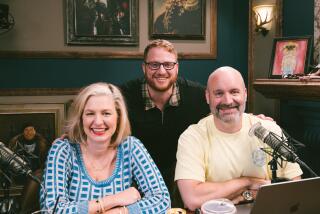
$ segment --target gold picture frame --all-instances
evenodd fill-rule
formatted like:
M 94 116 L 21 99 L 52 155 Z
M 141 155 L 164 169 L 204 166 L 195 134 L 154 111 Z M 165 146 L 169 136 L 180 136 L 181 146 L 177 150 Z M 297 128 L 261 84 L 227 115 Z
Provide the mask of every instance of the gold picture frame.
M 20 133 L 21 133 L 22 128 L 25 123 L 30 123 L 34 124 L 40 134 L 44 136 L 46 140 L 50 143 L 62 134 L 62 129 L 65 118 L 65 104 L 46 104 L 30 103 L 28 104 L 0 104 L 0 120 L 1 124 L 6 124 L 0 127 L 0 140 L 7 144 L 11 138 Z
M 167 2 L 160 0 L 149 0 L 149 37 L 153 39 L 163 39 L 186 40 L 204 40 L 205 38 L 206 4 L 206 0 L 202 0 L 194 1 L 190 4 L 187 0 L 181 5 L 174 1 L 173 0 L 169 6 Z
M 50 4 L 50 10 L 44 18 L 37 28 L 30 28 L 28 22 L 34 22 L 38 21 L 37 16 L 43 9 L 48 7 L 47 2 L 22 2 L 10 1 L 9 6 L 16 9 L 15 17 L 20 20 L 19 26 L 15 26 L 16 31 L 22 32 L 15 37 L 8 35 L 14 31 L 9 32 L 7 37 L 3 38 L 0 42 L 0 58 L 52 58 L 92 59 L 143 59 L 143 48 L 149 43 L 148 32 L 148 19 L 139 19 L 139 47 L 128 46 L 124 47 L 114 46 L 84 46 L 80 47 L 70 46 L 63 43 L 65 37 L 63 24 L 58 23 L 67 23 L 63 18 L 63 13 L 66 7 L 66 0 L 63 0 L 64 4 Z M 206 0 L 206 31 L 205 40 L 169 40 L 178 48 L 179 59 L 215 59 L 217 55 L 217 0 Z M 148 2 L 144 0 L 139 0 L 139 17 L 148 17 Z M 37 9 L 26 18 L 24 11 L 26 6 Z M 52 31 L 44 30 L 50 25 L 59 26 L 58 30 Z M 14 44 L 19 40 L 19 46 Z M 53 19 L 48 17 L 57 17 Z

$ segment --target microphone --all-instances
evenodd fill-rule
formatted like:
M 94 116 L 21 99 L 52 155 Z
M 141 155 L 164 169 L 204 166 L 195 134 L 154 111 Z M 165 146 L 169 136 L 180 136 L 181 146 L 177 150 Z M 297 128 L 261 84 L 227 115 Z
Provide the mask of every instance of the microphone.
M 9 167 L 14 173 L 16 173 L 29 176 L 30 177 L 37 182 L 40 183 L 40 181 L 37 177 L 32 174 L 32 170 L 31 170 L 26 162 L 20 157 L 7 147 L 3 144 L 5 143 L 0 142 L 0 164 L 2 164 Z
M 270 146 L 282 159 L 284 158 L 285 160 L 293 163 L 295 162 L 299 162 L 300 160 L 291 147 L 286 142 L 286 140 L 281 139 L 279 136 L 274 133 L 270 131 L 269 131 L 262 126 L 260 122 L 254 124 L 249 131 L 249 136 L 255 136 L 263 142 Z

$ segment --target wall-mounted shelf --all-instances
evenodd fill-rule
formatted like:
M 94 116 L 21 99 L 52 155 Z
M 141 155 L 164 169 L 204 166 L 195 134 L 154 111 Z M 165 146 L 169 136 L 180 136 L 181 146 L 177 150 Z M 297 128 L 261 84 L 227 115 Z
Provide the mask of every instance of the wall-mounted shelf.
M 314 79 L 307 82 L 303 82 L 299 80 L 295 79 L 256 79 L 253 84 L 254 89 L 262 94 L 268 98 L 284 99 L 307 100 L 320 100 L 320 79 Z

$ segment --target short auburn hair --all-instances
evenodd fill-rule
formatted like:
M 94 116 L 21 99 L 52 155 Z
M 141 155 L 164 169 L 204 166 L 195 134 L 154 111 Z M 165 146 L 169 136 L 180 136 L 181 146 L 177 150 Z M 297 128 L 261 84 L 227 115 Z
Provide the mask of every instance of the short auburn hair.
M 160 39 L 156 39 L 158 40 L 154 40 L 147 45 L 144 51 L 144 61 L 146 61 L 147 56 L 149 52 L 151 49 L 156 47 L 163 48 L 169 52 L 175 55 L 176 58 L 178 58 L 178 55 L 176 50 L 173 44 L 170 42 L 166 40 Z

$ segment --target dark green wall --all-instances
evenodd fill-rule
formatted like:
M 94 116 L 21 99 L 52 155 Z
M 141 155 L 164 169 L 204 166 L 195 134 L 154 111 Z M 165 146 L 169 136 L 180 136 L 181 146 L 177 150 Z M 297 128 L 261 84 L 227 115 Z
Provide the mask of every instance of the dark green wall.
M 312 35 L 312 37 L 314 32 L 313 28 L 314 28 L 313 24 L 314 14 L 314 0 L 283 0 L 283 36 L 297 36 Z
M 306 148 L 298 148 L 298 153 L 301 159 L 319 175 L 320 175 L 320 161 L 319 157 L 320 147 L 320 102 L 316 102 L 296 100 L 281 100 L 280 111 L 281 116 L 280 121 L 281 126 L 295 139 L 306 145 Z M 314 0 L 284 0 L 283 9 L 283 36 L 295 36 L 314 35 Z M 309 177 L 310 173 L 304 167 L 304 177 Z
M 283 0 L 283 37 L 292 36 L 297 36 L 312 35 L 313 37 L 314 31 L 314 0 Z M 294 115 L 296 115 L 296 108 L 292 108 L 289 103 L 295 103 L 294 106 L 298 102 L 301 106 L 305 102 L 299 101 L 281 101 L 281 125 L 288 129 L 292 130 L 291 133 L 294 134 L 301 135 L 299 131 L 300 126 L 298 121 L 290 123 L 287 122 L 292 120 L 294 118 L 298 118 Z M 307 105 L 311 105 L 309 104 L 305 103 Z
M 25 88 L 50 87 L 54 88 L 67 87 L 80 87 L 93 82 L 100 81 L 106 81 L 117 84 L 121 83 L 134 78 L 142 76 L 141 65 L 142 60 L 92 60 L 64 59 L 0 59 L 0 70 L 1 74 L 0 83 L 0 88 Z M 208 76 L 214 69 L 220 66 L 228 65 L 233 66 L 238 69 L 243 73 L 245 79 L 247 79 L 248 27 L 248 0 L 218 0 L 218 7 L 217 52 L 217 60 L 184 60 L 180 61 L 180 75 L 200 82 L 205 84 Z

